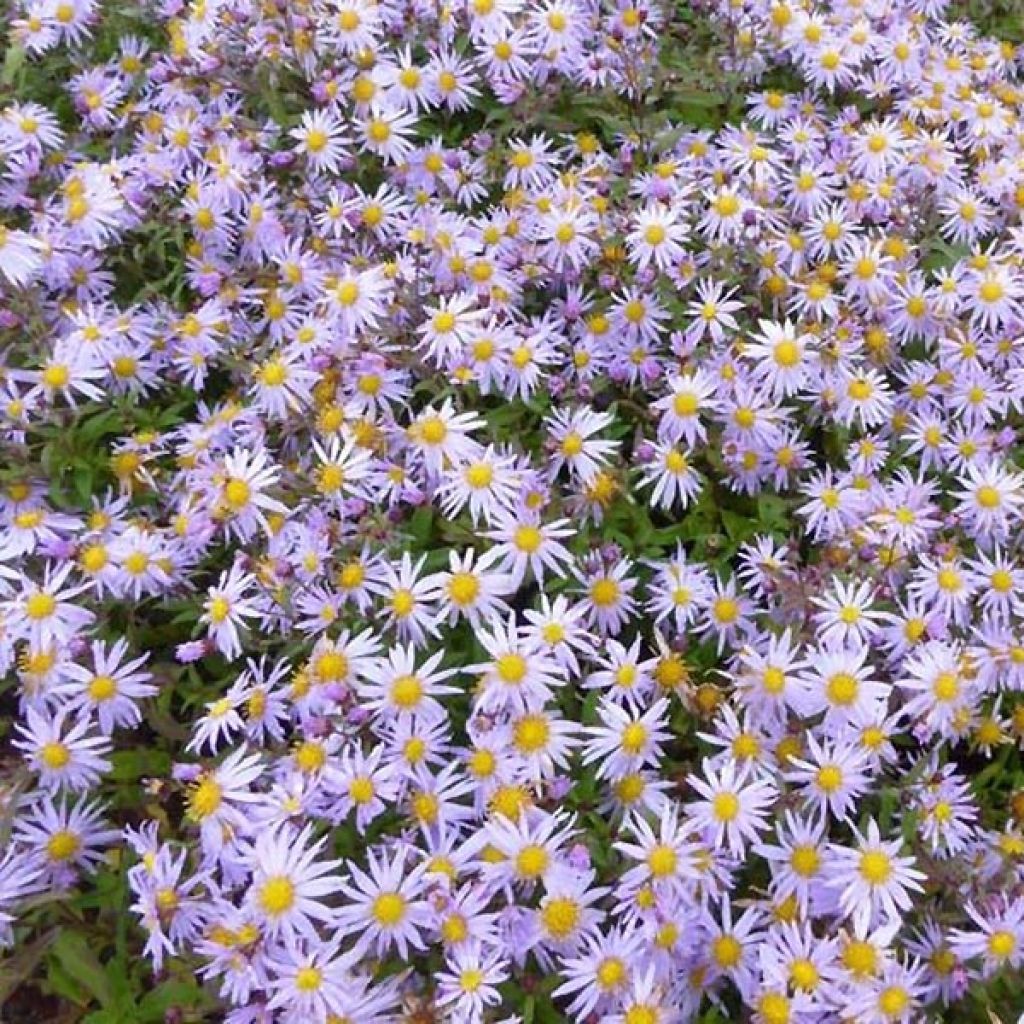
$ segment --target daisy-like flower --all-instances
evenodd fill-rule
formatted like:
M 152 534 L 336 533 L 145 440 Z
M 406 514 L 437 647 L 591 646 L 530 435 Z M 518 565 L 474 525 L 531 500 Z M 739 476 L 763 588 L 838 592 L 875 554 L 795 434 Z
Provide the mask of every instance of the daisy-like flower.
M 557 473 L 564 465 L 584 485 L 590 484 L 617 449 L 617 442 L 598 439 L 591 436 L 613 423 L 614 417 L 608 413 L 598 413 L 586 408 L 571 410 L 557 410 L 546 423 L 553 451 L 553 457 L 550 464 L 552 474 Z
M 641 469 L 642 483 L 653 488 L 650 499 L 654 506 L 669 510 L 676 506 L 684 510 L 698 497 L 702 486 L 701 478 L 693 465 L 693 452 L 670 441 L 662 441 L 652 445 L 651 460 Z
M 278 482 L 279 469 L 271 463 L 268 453 L 261 450 L 236 449 L 224 458 L 216 478 L 218 489 L 216 515 L 224 520 L 226 530 L 245 542 L 255 533 L 257 525 L 270 532 L 267 514 L 285 516 L 288 509 L 280 502 L 264 493 Z
M 706 425 L 700 420 L 702 416 L 707 417 L 719 409 L 719 402 L 714 397 L 716 388 L 713 380 L 700 368 L 691 373 L 672 378 L 669 382 L 670 394 L 652 405 L 661 415 L 658 430 L 659 436 L 669 441 L 676 442 L 682 441 L 691 446 L 704 442 L 707 437 Z
M 266 830 L 258 834 L 247 859 L 252 871 L 252 879 L 244 901 L 271 937 L 319 939 L 314 922 L 333 922 L 336 912 L 322 903 L 323 898 L 338 892 L 343 888 L 343 878 L 334 871 L 342 862 L 318 860 L 327 840 L 323 838 L 311 844 L 311 828 L 307 827 L 296 836 L 286 831 L 273 832 Z
M 477 307 L 477 297 L 469 292 L 441 298 L 438 305 L 425 308 L 427 317 L 417 330 L 421 345 L 429 356 L 440 365 L 469 348 L 473 341 L 474 333 L 481 325 L 485 312 Z
M 479 839 L 502 854 L 501 859 L 484 865 L 483 870 L 488 883 L 493 886 L 511 884 L 530 886 L 543 881 L 553 872 L 566 867 L 566 845 L 573 835 L 572 820 L 564 814 L 557 813 L 529 819 L 522 815 L 517 822 L 501 817 L 489 821 Z
M 630 982 L 632 972 L 645 940 L 637 927 L 614 928 L 606 934 L 598 934 L 586 937 L 581 953 L 562 960 L 562 971 L 566 980 L 554 993 L 555 997 L 572 995 L 574 999 L 567 1005 L 567 1010 L 582 1019 L 604 1005 L 610 1006 L 621 997 Z
M 267 1005 L 269 1010 L 281 1009 L 304 1016 L 308 1019 L 328 1020 L 333 1016 L 343 1019 L 358 1011 L 361 993 L 358 985 L 353 986 L 353 969 L 358 959 L 353 953 L 340 951 L 340 942 L 337 938 L 324 943 L 320 940 L 306 944 L 296 941 L 290 937 L 268 964 L 271 976 L 268 988 L 271 997 Z
M 496 563 L 502 571 L 509 574 L 517 585 L 521 584 L 529 568 L 538 583 L 544 580 L 546 570 L 558 577 L 564 576 L 566 567 L 574 561 L 571 553 L 560 541 L 577 533 L 567 519 L 543 520 L 535 513 L 527 512 L 520 515 L 502 515 L 494 529 L 483 535 L 498 542 L 494 547 Z
M 706 758 L 702 767 L 702 776 L 690 775 L 687 779 L 689 785 L 704 799 L 688 807 L 688 817 L 693 826 L 708 836 L 716 847 L 724 845 L 737 855 L 742 855 L 748 843 L 757 842 L 761 832 L 767 828 L 766 812 L 778 792 L 768 780 L 749 780 L 750 765 L 739 766 L 733 759 L 726 759 L 717 771 Z
M 587 727 L 586 731 L 591 737 L 584 748 L 583 763 L 600 762 L 597 771 L 598 777 L 618 780 L 629 774 L 634 774 L 646 765 L 655 763 L 662 754 L 665 741 L 669 738 L 667 723 L 668 701 L 662 698 L 643 711 L 631 709 L 606 698 L 596 708 L 601 724 Z
M 695 320 L 687 330 L 688 338 L 699 339 L 708 334 L 713 342 L 720 343 L 728 332 L 735 332 L 738 328 L 738 322 L 733 314 L 743 308 L 743 302 L 732 297 L 735 293 L 726 292 L 724 283 L 705 279 L 697 284 L 697 297 L 689 306 L 687 312 Z
M 830 862 L 826 824 L 823 818 L 816 824 L 787 811 L 783 822 L 776 822 L 777 845 L 760 841 L 753 849 L 768 862 L 772 873 L 772 893 L 781 900 L 795 899 L 799 908 L 806 914 L 813 903 L 816 907 L 822 903 L 827 891 L 825 886 Z
M 865 751 L 856 747 L 848 740 L 819 740 L 811 733 L 807 738 L 808 751 L 805 757 L 793 757 L 790 761 L 790 770 L 786 774 L 786 779 L 802 787 L 803 794 L 809 806 L 820 813 L 824 821 L 830 814 L 841 820 L 847 820 L 856 806 L 856 800 L 869 789 L 868 759 Z
M 461 556 L 454 551 L 449 552 L 449 571 L 438 573 L 438 587 L 441 604 L 440 613 L 452 624 L 461 618 L 467 619 L 475 626 L 508 614 L 508 606 L 504 598 L 515 591 L 515 583 L 510 575 L 496 571 L 494 567 L 496 556 L 493 548 L 477 559 L 473 548 L 469 548 Z
M 58 888 L 67 887 L 76 880 L 79 872 L 92 872 L 101 864 L 106 849 L 118 841 L 120 834 L 119 830 L 106 828 L 102 806 L 81 796 L 73 806 L 63 799 L 59 805 L 49 796 L 39 796 L 16 821 L 15 840 L 29 849 L 42 865 L 50 884 Z
M 246 619 L 261 619 L 263 614 L 256 601 L 252 600 L 246 593 L 255 585 L 255 578 L 241 569 L 237 562 L 229 571 L 222 573 L 217 585 L 208 589 L 199 623 L 207 626 L 209 635 L 217 649 L 229 660 L 234 660 L 241 656 L 243 650 L 239 630 L 246 627 Z
M 919 883 L 927 876 L 914 868 L 915 859 L 911 856 L 900 856 L 903 846 L 902 840 L 886 841 L 882 839 L 877 822 L 870 818 L 866 832 L 856 831 L 856 849 L 833 843 L 831 849 L 832 869 L 827 885 L 839 891 L 839 902 L 844 916 L 852 917 L 855 923 L 865 927 L 897 919 L 912 907 L 911 892 L 923 891 Z
M 316 172 L 339 173 L 341 159 L 346 155 L 345 136 L 343 126 L 334 113 L 328 110 L 312 110 L 304 113 L 300 124 L 289 133 L 297 141 L 296 150 L 305 156 L 310 167 Z
M 528 624 L 524 630 L 542 650 L 549 651 L 572 677 L 579 676 L 581 672 L 579 656 L 589 657 L 595 654 L 595 638 L 584 627 L 585 611 L 579 604 L 571 605 L 563 594 L 552 599 L 543 594 L 540 609 L 527 609 L 524 614 Z
M 868 714 L 878 709 L 888 697 L 891 687 L 883 682 L 872 677 L 868 660 L 870 649 L 860 642 L 847 645 L 827 645 L 810 652 L 807 659 L 808 667 L 803 676 L 804 689 L 800 711 L 808 716 L 824 711 L 826 723 L 843 723 L 855 716 Z
M 1011 899 L 1007 897 L 1001 900 L 986 912 L 970 903 L 965 908 L 968 916 L 975 925 L 975 929 L 957 929 L 951 932 L 949 942 L 955 954 L 964 960 L 981 959 L 983 977 L 987 977 L 1004 968 L 1018 969 L 1024 961 L 1024 902 L 1021 898 Z
M 635 225 L 626 238 L 631 261 L 641 272 L 653 263 L 658 270 L 665 271 L 678 262 L 684 252 L 683 246 L 689 236 L 686 226 L 680 222 L 675 211 L 666 206 L 649 206 L 637 216 Z
M 392 284 L 378 267 L 372 267 L 362 272 L 346 265 L 338 274 L 333 276 L 325 296 L 329 310 L 339 328 L 348 335 L 356 335 L 375 326 L 385 315 Z
M 740 669 L 737 680 L 738 691 L 743 704 L 756 719 L 784 719 L 788 708 L 800 707 L 804 698 L 805 683 L 801 672 L 807 666 L 801 655 L 802 651 L 790 630 L 770 637 L 763 652 L 747 646 L 739 652 Z
M 482 520 L 491 526 L 502 513 L 510 514 L 514 508 L 520 485 L 520 477 L 514 456 L 501 456 L 491 445 L 474 458 L 446 473 L 439 489 L 444 511 L 451 518 L 455 518 L 467 504 L 474 524 Z
M 245 805 L 257 802 L 260 797 L 250 789 L 251 785 L 263 772 L 260 756 L 248 755 L 244 746 L 233 751 L 217 767 L 200 774 L 188 794 L 186 813 L 188 818 L 199 825 L 204 849 L 217 853 L 229 839 L 239 833 L 244 834 L 247 828 Z
M 595 933 L 604 915 L 603 911 L 594 906 L 607 892 L 606 888 L 594 886 L 595 874 L 592 870 L 582 872 L 566 870 L 554 873 L 545 883 L 545 894 L 533 915 L 531 943 L 554 949 L 569 951 L 576 949 L 587 936 Z
M 589 624 L 599 633 L 605 635 L 618 633 L 632 615 L 635 605 L 632 593 L 638 582 L 630 573 L 633 567 L 629 559 L 623 558 L 610 568 L 598 568 L 588 573 L 581 581 L 585 588 L 580 604 L 587 614 Z
M 373 589 L 386 600 L 385 614 L 388 623 L 394 625 L 400 640 L 410 641 L 419 646 L 424 644 L 428 635 L 436 635 L 438 631 L 435 604 L 438 598 L 438 578 L 434 575 L 420 576 L 427 558 L 423 555 L 414 567 L 409 553 L 405 552 L 398 566 L 391 564 L 386 565 L 379 580 L 373 584 Z
M 487 661 L 465 667 L 465 672 L 481 674 L 481 688 L 478 706 L 484 709 L 506 709 L 517 714 L 540 709 L 565 682 L 564 668 L 516 624 L 515 616 L 510 614 L 506 625 L 496 620 L 491 623 L 488 629 L 477 631 L 477 639 L 488 655 Z
M 864 582 L 857 586 L 839 581 L 835 584 L 834 591 L 823 598 L 813 597 L 812 602 L 823 610 L 815 615 L 819 638 L 823 643 L 836 645 L 865 643 L 877 632 L 880 613 L 872 608 L 874 593 L 870 583 Z
M 0 225 L 0 272 L 13 287 L 22 287 L 29 283 L 39 270 L 43 262 L 41 252 L 44 247 L 39 240 L 27 232 Z
M 446 400 L 439 410 L 428 408 L 418 415 L 406 431 L 408 439 L 429 473 L 435 475 L 452 465 L 463 465 L 476 457 L 482 448 L 468 433 L 484 426 L 484 421 L 474 412 L 457 413 L 450 400 Z
M 890 962 L 884 965 L 878 978 L 857 987 L 850 1001 L 852 1011 L 857 1013 L 857 1019 L 872 1024 L 889 1024 L 914 1020 L 929 993 L 924 976 L 925 968 L 923 964 L 913 963 L 907 965 Z
M 1019 520 L 1021 506 L 1024 502 L 1024 476 L 1003 467 L 994 461 L 983 466 L 969 465 L 959 481 L 964 490 L 955 495 L 961 500 L 957 511 L 967 518 L 975 530 L 983 536 L 1005 536 L 1012 525 Z
M 72 566 L 69 562 L 53 571 L 49 565 L 43 584 L 39 585 L 25 578 L 20 591 L 3 606 L 6 628 L 10 636 L 26 640 L 33 649 L 40 650 L 56 641 L 66 643 L 72 636 L 91 624 L 95 618 L 94 613 L 72 599 L 88 591 L 89 584 L 67 585 Z
M 1000 328 L 1012 319 L 1019 319 L 1021 315 L 1021 299 L 1024 294 L 1024 285 L 1005 266 L 990 266 L 987 270 L 976 272 L 968 279 L 967 286 L 972 323 L 983 330 Z
M 745 910 L 738 920 L 734 920 L 731 901 L 727 896 L 722 902 L 719 919 L 705 910 L 704 940 L 710 955 L 708 965 L 715 975 L 729 977 L 741 991 L 750 992 L 753 987 L 756 951 L 763 940 L 763 912 L 755 905 Z
M 962 652 L 957 647 L 941 641 L 932 641 L 921 645 L 909 654 L 903 664 L 905 676 L 897 682 L 900 688 L 910 695 L 903 708 L 904 713 L 913 720 L 920 721 L 928 731 L 948 736 L 965 711 L 973 707 L 978 697 L 977 687 L 971 675 L 967 672 Z
M 152 682 L 152 673 L 141 669 L 149 657 L 145 654 L 133 660 L 127 660 L 128 642 L 123 636 L 108 647 L 102 641 L 94 641 L 91 646 L 92 669 L 76 662 L 67 665 L 66 674 L 76 684 L 68 707 L 88 717 L 94 712 L 101 733 L 109 735 L 116 729 L 136 725 L 143 719 L 138 701 L 156 694 L 158 689 Z
M 450 694 L 459 692 L 456 687 L 441 684 L 456 674 L 454 669 L 438 670 L 443 657 L 443 651 L 436 652 L 417 668 L 415 645 L 404 647 L 394 647 L 385 658 L 380 658 L 357 687 L 367 710 L 394 716 L 412 715 L 428 719 L 444 717 L 444 709 L 438 699 Z
M 445 969 L 438 976 L 438 1006 L 444 1008 L 453 1021 L 482 1021 L 485 1008 L 498 1005 L 502 999 L 497 986 L 508 978 L 505 960 L 493 949 L 486 951 L 477 943 L 471 943 L 452 951 L 446 960 Z
M 400 845 L 390 860 L 376 854 L 371 846 L 367 851 L 368 872 L 351 863 L 352 879 L 342 887 L 348 902 L 336 912 L 337 923 L 345 932 L 355 937 L 356 948 L 361 952 L 371 949 L 381 956 L 393 947 L 403 959 L 408 957 L 411 950 L 421 950 L 426 947 L 424 933 L 430 918 L 429 905 L 423 898 L 426 863 L 407 868 L 410 851 L 408 845 Z
M 325 446 L 313 441 L 313 449 L 318 461 L 314 474 L 316 490 L 326 498 L 340 502 L 345 499 L 354 497 L 366 500 L 370 497 L 367 483 L 372 471 L 372 455 L 356 445 L 354 438 L 348 437 L 344 441 L 335 436 Z
M 602 654 L 596 657 L 597 670 L 588 676 L 584 683 L 585 688 L 602 690 L 613 700 L 639 707 L 646 705 L 655 686 L 652 671 L 656 663 L 654 659 L 641 659 L 641 639 L 638 635 L 628 649 L 616 640 L 608 640 Z
M 396 164 L 400 163 L 410 155 L 414 147 L 410 137 L 416 125 L 415 116 L 397 109 L 371 106 L 369 115 L 357 123 L 357 135 L 361 148 L 381 158 L 385 163 Z
M 759 324 L 761 334 L 753 336 L 751 343 L 744 344 L 743 355 L 752 361 L 754 376 L 774 399 L 787 397 L 800 391 L 806 382 L 813 363 L 809 336 L 798 333 L 796 326 L 789 320 L 780 323 L 762 320 Z
M 36 890 L 40 884 L 40 866 L 34 857 L 26 856 L 24 851 L 8 848 L 0 858 L 0 920 L 0 948 L 7 948 L 13 944 L 13 924 L 16 918 L 11 912 L 22 899 Z
M 696 848 L 685 826 L 679 824 L 677 808 L 667 805 L 659 818 L 657 833 L 641 816 L 632 816 L 628 825 L 635 842 L 618 841 L 615 846 L 625 857 L 638 863 L 622 876 L 622 885 L 628 889 L 650 884 L 657 891 L 683 892 L 698 877 L 695 865 Z
M 11 741 L 14 747 L 24 752 L 30 770 L 38 775 L 39 785 L 48 792 L 64 789 L 74 792 L 84 792 L 95 786 L 103 774 L 110 770 L 112 764 L 106 757 L 112 748 L 108 737 L 90 735 L 94 724 L 89 717 L 81 717 L 65 730 L 66 710 L 49 717 L 28 707 L 24 723 L 17 726 L 19 737 Z

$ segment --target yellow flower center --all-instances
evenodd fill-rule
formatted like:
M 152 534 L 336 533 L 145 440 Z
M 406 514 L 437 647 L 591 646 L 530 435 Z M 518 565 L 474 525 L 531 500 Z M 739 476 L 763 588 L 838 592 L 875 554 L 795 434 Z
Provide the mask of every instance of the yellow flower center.
M 528 754 L 544 749 L 547 745 L 550 735 L 550 726 L 546 717 L 542 714 L 535 714 L 525 716 L 516 722 L 513 734 L 515 745 L 520 752 Z
M 224 500 L 230 508 L 236 511 L 246 506 L 249 502 L 251 494 L 250 486 L 246 481 L 239 478 L 229 478 L 224 486 Z
M 523 879 L 535 879 L 543 875 L 549 865 L 549 856 L 547 852 L 541 845 L 531 844 L 521 848 L 516 857 L 515 866 L 517 874 Z
M 634 756 L 640 753 L 646 744 L 648 735 L 645 726 L 640 722 L 633 722 L 624 729 L 621 738 L 621 746 L 624 752 Z
M 506 653 L 497 658 L 495 662 L 496 672 L 503 683 L 510 685 L 518 685 L 525 678 L 528 666 L 526 660 L 522 655 L 515 653 Z
M 57 603 L 55 598 L 50 594 L 43 592 L 38 592 L 30 596 L 25 603 L 25 614 L 29 618 L 36 621 L 48 618 L 54 613 Z
M 541 920 L 546 931 L 556 939 L 565 939 L 575 931 L 579 923 L 581 914 L 579 905 L 575 900 L 569 897 L 557 897 L 548 901 L 541 909 Z
M 319 989 L 323 980 L 322 972 L 318 969 L 314 967 L 307 966 L 299 969 L 296 974 L 295 979 L 295 988 L 301 992 L 311 992 Z
M 590 597 L 594 605 L 598 607 L 607 607 L 615 603 L 619 596 L 619 586 L 614 579 L 605 577 L 594 581 L 590 588 Z
M 40 748 L 39 756 L 46 768 L 54 771 L 62 769 L 68 765 L 71 759 L 71 752 L 65 744 L 58 741 L 54 741 L 45 744 Z
M 439 416 L 427 416 L 420 424 L 420 436 L 425 443 L 432 445 L 440 445 L 445 439 L 447 435 L 447 428 L 443 420 Z
M 908 1007 L 910 999 L 906 990 L 899 986 L 889 986 L 882 990 L 878 999 L 878 1008 L 886 1017 L 895 1018 L 901 1016 Z
M 976 498 L 979 505 L 985 509 L 993 509 L 999 507 L 1001 503 L 1001 495 L 997 488 L 990 485 L 982 485 L 976 492 Z
M 189 815 L 193 820 L 200 821 L 204 820 L 216 812 L 221 805 L 222 799 L 222 790 L 217 781 L 211 776 L 206 776 L 195 788 L 189 797 L 188 806 Z
M 117 684 L 114 678 L 108 675 L 96 675 L 90 682 L 88 686 L 88 693 L 90 698 L 95 701 L 100 702 L 109 700 L 117 694 Z
M 794 873 L 804 878 L 810 878 L 817 874 L 820 866 L 820 854 L 816 847 L 805 844 L 794 846 L 790 855 L 790 865 Z
M 1006 959 L 1013 955 L 1017 946 L 1017 940 L 1011 932 L 1004 930 L 997 930 L 990 935 L 987 943 L 989 953 L 998 960 Z
M 731 934 L 723 934 L 713 940 L 711 950 L 713 958 L 717 965 L 723 968 L 730 968 L 735 966 L 739 963 L 742 953 L 741 943 Z
M 398 707 L 407 710 L 419 704 L 423 696 L 423 685 L 419 678 L 411 673 L 397 677 L 391 686 L 391 699 Z
M 275 917 L 285 914 L 295 905 L 296 897 L 295 887 L 292 881 L 286 876 L 280 875 L 268 878 L 261 886 L 258 895 L 258 900 L 261 907 L 268 916 Z
M 372 905 L 372 915 L 377 922 L 385 927 L 394 927 L 402 921 L 406 913 L 406 903 L 404 898 L 400 893 L 392 891 L 384 891 L 377 896 Z
M 820 975 L 813 962 L 805 958 L 798 958 L 790 964 L 789 978 L 794 987 L 803 991 L 813 991 L 818 985 L 820 981 Z
M 951 672 L 943 672 L 936 676 L 932 686 L 933 694 L 938 701 L 945 702 L 950 702 L 956 699 L 960 692 L 959 681 L 956 674 Z
M 738 815 L 740 811 L 740 801 L 734 793 L 726 791 L 715 794 L 712 801 L 712 808 L 714 816 L 717 820 L 726 823 L 733 821 Z
M 647 862 L 651 875 L 655 878 L 664 878 L 674 874 L 677 866 L 677 854 L 674 848 L 668 845 L 660 844 L 654 847 L 648 855 Z
M 785 995 L 775 992 L 766 992 L 759 1001 L 758 1008 L 765 1024 L 788 1024 L 790 1017 L 790 1004 L 788 999 Z
M 609 956 L 600 961 L 595 973 L 598 986 L 605 991 L 609 991 L 619 987 L 624 983 L 628 975 L 627 969 L 623 960 L 615 956 Z
M 893 871 L 891 860 L 885 852 L 880 850 L 869 850 L 862 853 L 859 864 L 859 870 L 862 877 L 872 886 L 884 884 L 890 877 Z
M 859 685 L 856 677 L 851 674 L 841 672 L 835 674 L 829 678 L 826 688 L 827 697 L 830 703 L 841 706 L 850 706 L 856 699 L 859 692 Z
M 69 860 L 79 851 L 81 844 L 78 834 L 66 829 L 62 829 L 54 833 L 47 842 L 46 850 L 50 860 L 59 862 Z
M 368 777 L 364 776 L 360 776 L 355 778 L 349 783 L 348 794 L 354 803 L 362 805 L 369 803 L 373 798 L 375 794 L 374 786 L 372 780 Z

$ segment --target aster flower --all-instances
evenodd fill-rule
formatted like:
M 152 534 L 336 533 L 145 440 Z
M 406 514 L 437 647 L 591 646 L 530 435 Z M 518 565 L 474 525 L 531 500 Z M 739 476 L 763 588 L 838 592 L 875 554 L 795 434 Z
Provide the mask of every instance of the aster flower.
M 75 662 L 68 666 L 66 675 L 77 683 L 69 708 L 79 710 L 87 717 L 95 711 L 97 724 L 103 734 L 110 735 L 116 728 L 137 725 L 142 717 L 137 701 L 155 695 L 158 689 L 152 682 L 152 673 L 141 669 L 148 659 L 148 654 L 132 660 L 126 660 L 128 645 L 126 638 L 120 638 L 107 649 L 102 642 L 96 641 L 91 644 L 92 669 Z
M 957 956 L 965 960 L 980 958 L 983 975 L 987 977 L 1005 967 L 1017 968 L 1024 959 L 1024 905 L 1019 898 L 1015 900 L 1004 899 L 987 913 L 972 905 L 966 906 L 966 912 L 974 927 L 970 930 L 959 928 L 950 934 L 950 947 Z
M 313 922 L 334 922 L 334 911 L 322 904 L 322 899 L 341 890 L 344 880 L 333 871 L 341 862 L 317 860 L 325 845 L 324 838 L 311 843 L 311 831 L 308 827 L 296 836 L 282 830 L 276 833 L 265 831 L 256 836 L 249 859 L 252 869 L 252 881 L 244 901 L 270 936 L 292 938 L 303 937 L 315 941 L 318 936 Z
M 915 858 L 900 856 L 903 842 L 882 840 L 877 821 L 870 820 L 865 832 L 857 832 L 857 849 L 851 849 L 834 843 L 832 850 L 833 871 L 827 883 L 839 891 L 839 898 L 843 913 L 862 925 L 895 919 L 912 905 L 909 892 L 922 891 L 919 881 L 925 878 L 924 874 L 912 867 Z
M 352 879 L 342 887 L 349 903 L 337 912 L 337 922 L 344 931 L 356 935 L 357 949 L 373 948 L 381 953 L 393 945 L 402 957 L 406 957 L 410 949 L 416 950 L 424 948 L 423 930 L 428 920 L 428 904 L 421 898 L 425 864 L 407 869 L 408 847 L 400 846 L 391 861 L 375 856 L 372 850 L 367 853 L 368 873 L 352 864 Z
M 112 765 L 105 755 L 112 749 L 107 737 L 91 735 L 93 723 L 89 716 L 76 720 L 65 730 L 67 711 L 51 717 L 27 708 L 24 725 L 18 725 L 19 738 L 12 740 L 13 746 L 24 753 L 29 769 L 38 775 L 39 785 L 49 793 L 63 788 L 73 792 L 83 792 L 91 789 Z
M 704 799 L 690 807 L 689 818 L 695 827 L 709 835 L 716 846 L 725 845 L 734 853 L 741 854 L 747 842 L 757 841 L 760 831 L 766 828 L 765 809 L 775 797 L 775 787 L 766 780 L 747 781 L 750 774 L 748 766 L 738 767 L 736 762 L 729 759 L 716 771 L 706 759 L 702 767 L 702 776 L 690 775 L 687 780 L 690 785 Z

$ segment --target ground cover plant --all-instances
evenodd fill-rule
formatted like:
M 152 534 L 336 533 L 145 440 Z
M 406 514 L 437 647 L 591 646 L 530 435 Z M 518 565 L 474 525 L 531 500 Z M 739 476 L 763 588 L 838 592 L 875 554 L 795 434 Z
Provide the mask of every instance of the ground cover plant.
M 937 0 L 455 0 L 14 0 L 5 10 L 0 96 L 0 1019 L 6 1022 L 313 1024 L 753 1021 L 763 1024 L 1013 1021 L 1024 1009 L 1024 477 L 1020 468 L 1024 375 L 1024 91 L 1017 5 Z

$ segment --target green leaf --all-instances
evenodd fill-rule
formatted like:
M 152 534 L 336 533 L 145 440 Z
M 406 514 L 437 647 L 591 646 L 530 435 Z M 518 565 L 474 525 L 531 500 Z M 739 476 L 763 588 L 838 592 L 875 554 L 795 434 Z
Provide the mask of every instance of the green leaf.
M 170 772 L 171 756 L 165 751 L 155 750 L 151 748 L 136 748 L 131 750 L 117 751 L 111 755 L 112 767 L 109 777 L 118 782 L 133 782 L 145 776 L 159 777 Z
M 720 515 L 726 534 L 735 544 L 739 544 L 753 536 L 757 531 L 757 522 L 729 509 L 722 509 Z
M 26 59 L 26 52 L 23 47 L 16 45 L 10 45 L 7 50 L 0 74 L 0 85 L 8 86 L 12 85 Z
M 536 998 L 532 995 L 528 995 L 524 1002 L 522 1016 L 523 1024 L 533 1024 L 536 1007 Z
M 108 978 L 98 957 L 86 937 L 76 931 L 64 930 L 55 940 L 52 949 L 52 954 L 71 980 L 79 985 L 90 994 L 105 1008 L 112 1005 L 114 997 Z
M 181 980 L 169 979 L 148 993 L 139 1004 L 135 1020 L 140 1024 L 148 1024 L 148 1022 L 162 1022 L 168 1010 L 175 1008 L 194 1008 L 202 1006 L 209 1002 L 208 996 L 197 984 Z
M 59 931 L 53 929 L 40 936 L 33 941 L 22 945 L 16 953 L 5 958 L 0 967 L 0 1008 L 4 1004 L 7 998 L 24 980 L 30 976 L 57 936 Z

